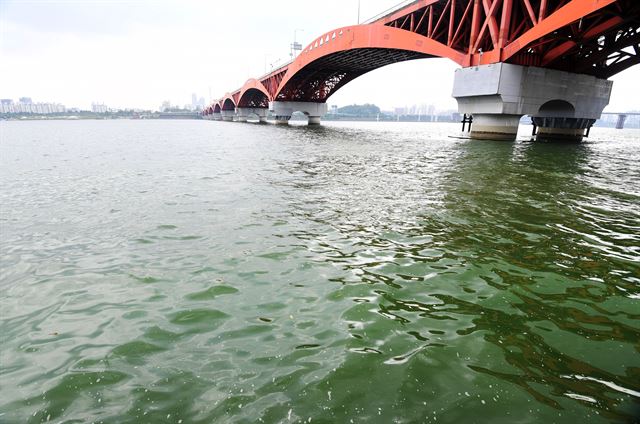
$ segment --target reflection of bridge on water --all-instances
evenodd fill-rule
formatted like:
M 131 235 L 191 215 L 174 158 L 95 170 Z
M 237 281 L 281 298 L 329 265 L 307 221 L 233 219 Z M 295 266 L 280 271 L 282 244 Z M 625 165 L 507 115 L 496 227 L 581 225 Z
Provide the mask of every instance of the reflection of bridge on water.
M 609 78 L 640 62 L 640 2 L 636 0 L 416 0 L 399 6 L 366 23 L 331 30 L 315 39 L 292 61 L 257 79 L 250 79 L 239 89 L 228 93 L 204 110 L 205 119 L 246 122 L 250 114 L 266 122 L 267 112 L 274 114 L 276 123 L 287 124 L 294 112 L 304 112 L 310 125 L 319 124 L 326 111 L 328 98 L 351 81 L 371 71 L 390 64 L 424 58 L 448 58 L 462 67 L 456 71 L 453 92 L 460 113 L 471 118 L 470 137 L 515 140 L 520 119 L 524 115 L 531 116 L 541 138 L 562 138 L 580 140 L 602 114 L 610 99 L 612 84 Z
M 640 116 L 640 112 L 628 112 L 623 113 L 611 112 L 603 112 L 602 115 L 617 115 L 618 117 L 616 124 L 616 129 L 624 129 L 625 124 L 628 117 L 631 116 Z

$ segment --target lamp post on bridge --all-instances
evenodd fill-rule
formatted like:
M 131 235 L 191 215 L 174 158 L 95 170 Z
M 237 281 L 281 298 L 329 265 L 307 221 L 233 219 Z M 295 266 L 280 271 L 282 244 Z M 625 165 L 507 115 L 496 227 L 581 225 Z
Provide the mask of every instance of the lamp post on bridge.
M 264 57 L 264 73 L 267 74 L 267 66 L 268 62 L 267 61 L 270 55 L 271 54 L 265 54 Z
M 292 44 L 291 45 L 291 50 L 290 54 L 292 61 L 296 56 L 296 52 L 298 52 L 302 50 L 302 46 L 301 44 L 297 42 L 297 31 L 304 32 L 304 29 L 295 29 L 294 32 L 294 40 Z
M 264 60 L 265 74 L 266 74 L 273 71 L 276 66 L 281 62 L 282 62 L 282 57 L 278 58 L 273 54 L 265 54 L 264 56 Z M 268 61 L 269 58 L 275 58 L 272 62 Z

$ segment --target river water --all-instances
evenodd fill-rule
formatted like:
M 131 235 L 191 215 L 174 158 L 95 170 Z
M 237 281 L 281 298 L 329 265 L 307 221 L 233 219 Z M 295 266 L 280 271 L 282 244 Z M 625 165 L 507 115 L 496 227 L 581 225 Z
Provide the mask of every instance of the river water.
M 474 141 L 449 138 L 460 130 L 458 124 L 392 123 L 329 123 L 317 128 L 193 121 L 82 121 L 74 122 L 0 122 L 1 315 L 0 422 L 211 423 L 432 423 L 631 423 L 640 412 L 640 130 L 595 129 L 586 144 Z

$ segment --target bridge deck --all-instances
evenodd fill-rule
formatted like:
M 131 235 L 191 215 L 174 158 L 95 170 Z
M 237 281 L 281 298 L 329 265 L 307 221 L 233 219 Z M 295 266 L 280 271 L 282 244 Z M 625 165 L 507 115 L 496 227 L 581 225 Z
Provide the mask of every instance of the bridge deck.
M 332 30 L 315 38 L 293 61 L 282 64 L 261 77 L 248 81 L 239 89 L 229 93 L 212 105 L 210 109 L 227 103 L 227 110 L 237 105 L 248 89 L 254 88 L 266 95 L 261 104 L 277 100 L 323 102 L 338 89 L 353 79 L 370 70 L 411 57 L 439 57 L 448 58 L 464 68 L 481 65 L 503 63 L 551 69 L 606 79 L 640 62 L 640 0 L 405 0 L 361 24 Z M 389 63 L 379 58 L 391 56 L 380 51 L 399 52 Z M 331 65 L 331 69 L 318 69 L 319 65 Z

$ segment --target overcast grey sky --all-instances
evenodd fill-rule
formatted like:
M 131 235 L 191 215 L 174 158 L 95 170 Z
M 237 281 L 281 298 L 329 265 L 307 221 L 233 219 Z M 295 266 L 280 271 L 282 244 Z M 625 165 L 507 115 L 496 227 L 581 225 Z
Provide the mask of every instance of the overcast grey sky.
M 329 29 L 357 23 L 357 0 L 200 1 L 196 0 L 0 0 L 0 98 L 32 97 L 36 101 L 57 101 L 69 106 L 89 107 L 92 102 L 102 102 L 112 107 L 137 107 L 155 109 L 165 100 L 181 105 L 190 103 L 192 92 L 209 99 L 209 89 L 215 99 L 240 86 L 247 78 L 260 76 L 271 62 L 288 59 L 289 47 L 298 28 L 298 40 L 304 44 Z M 394 65 L 372 72 L 350 83 L 329 99 L 329 104 L 375 103 L 384 108 L 424 103 L 436 105 L 440 109 L 456 108 L 456 102 L 451 98 L 454 64 L 444 59 L 427 59 Z M 640 68 L 633 68 L 616 76 L 610 111 L 640 109 Z M 362 0 L 361 15 L 364 20 L 396 4 L 400 0 Z

